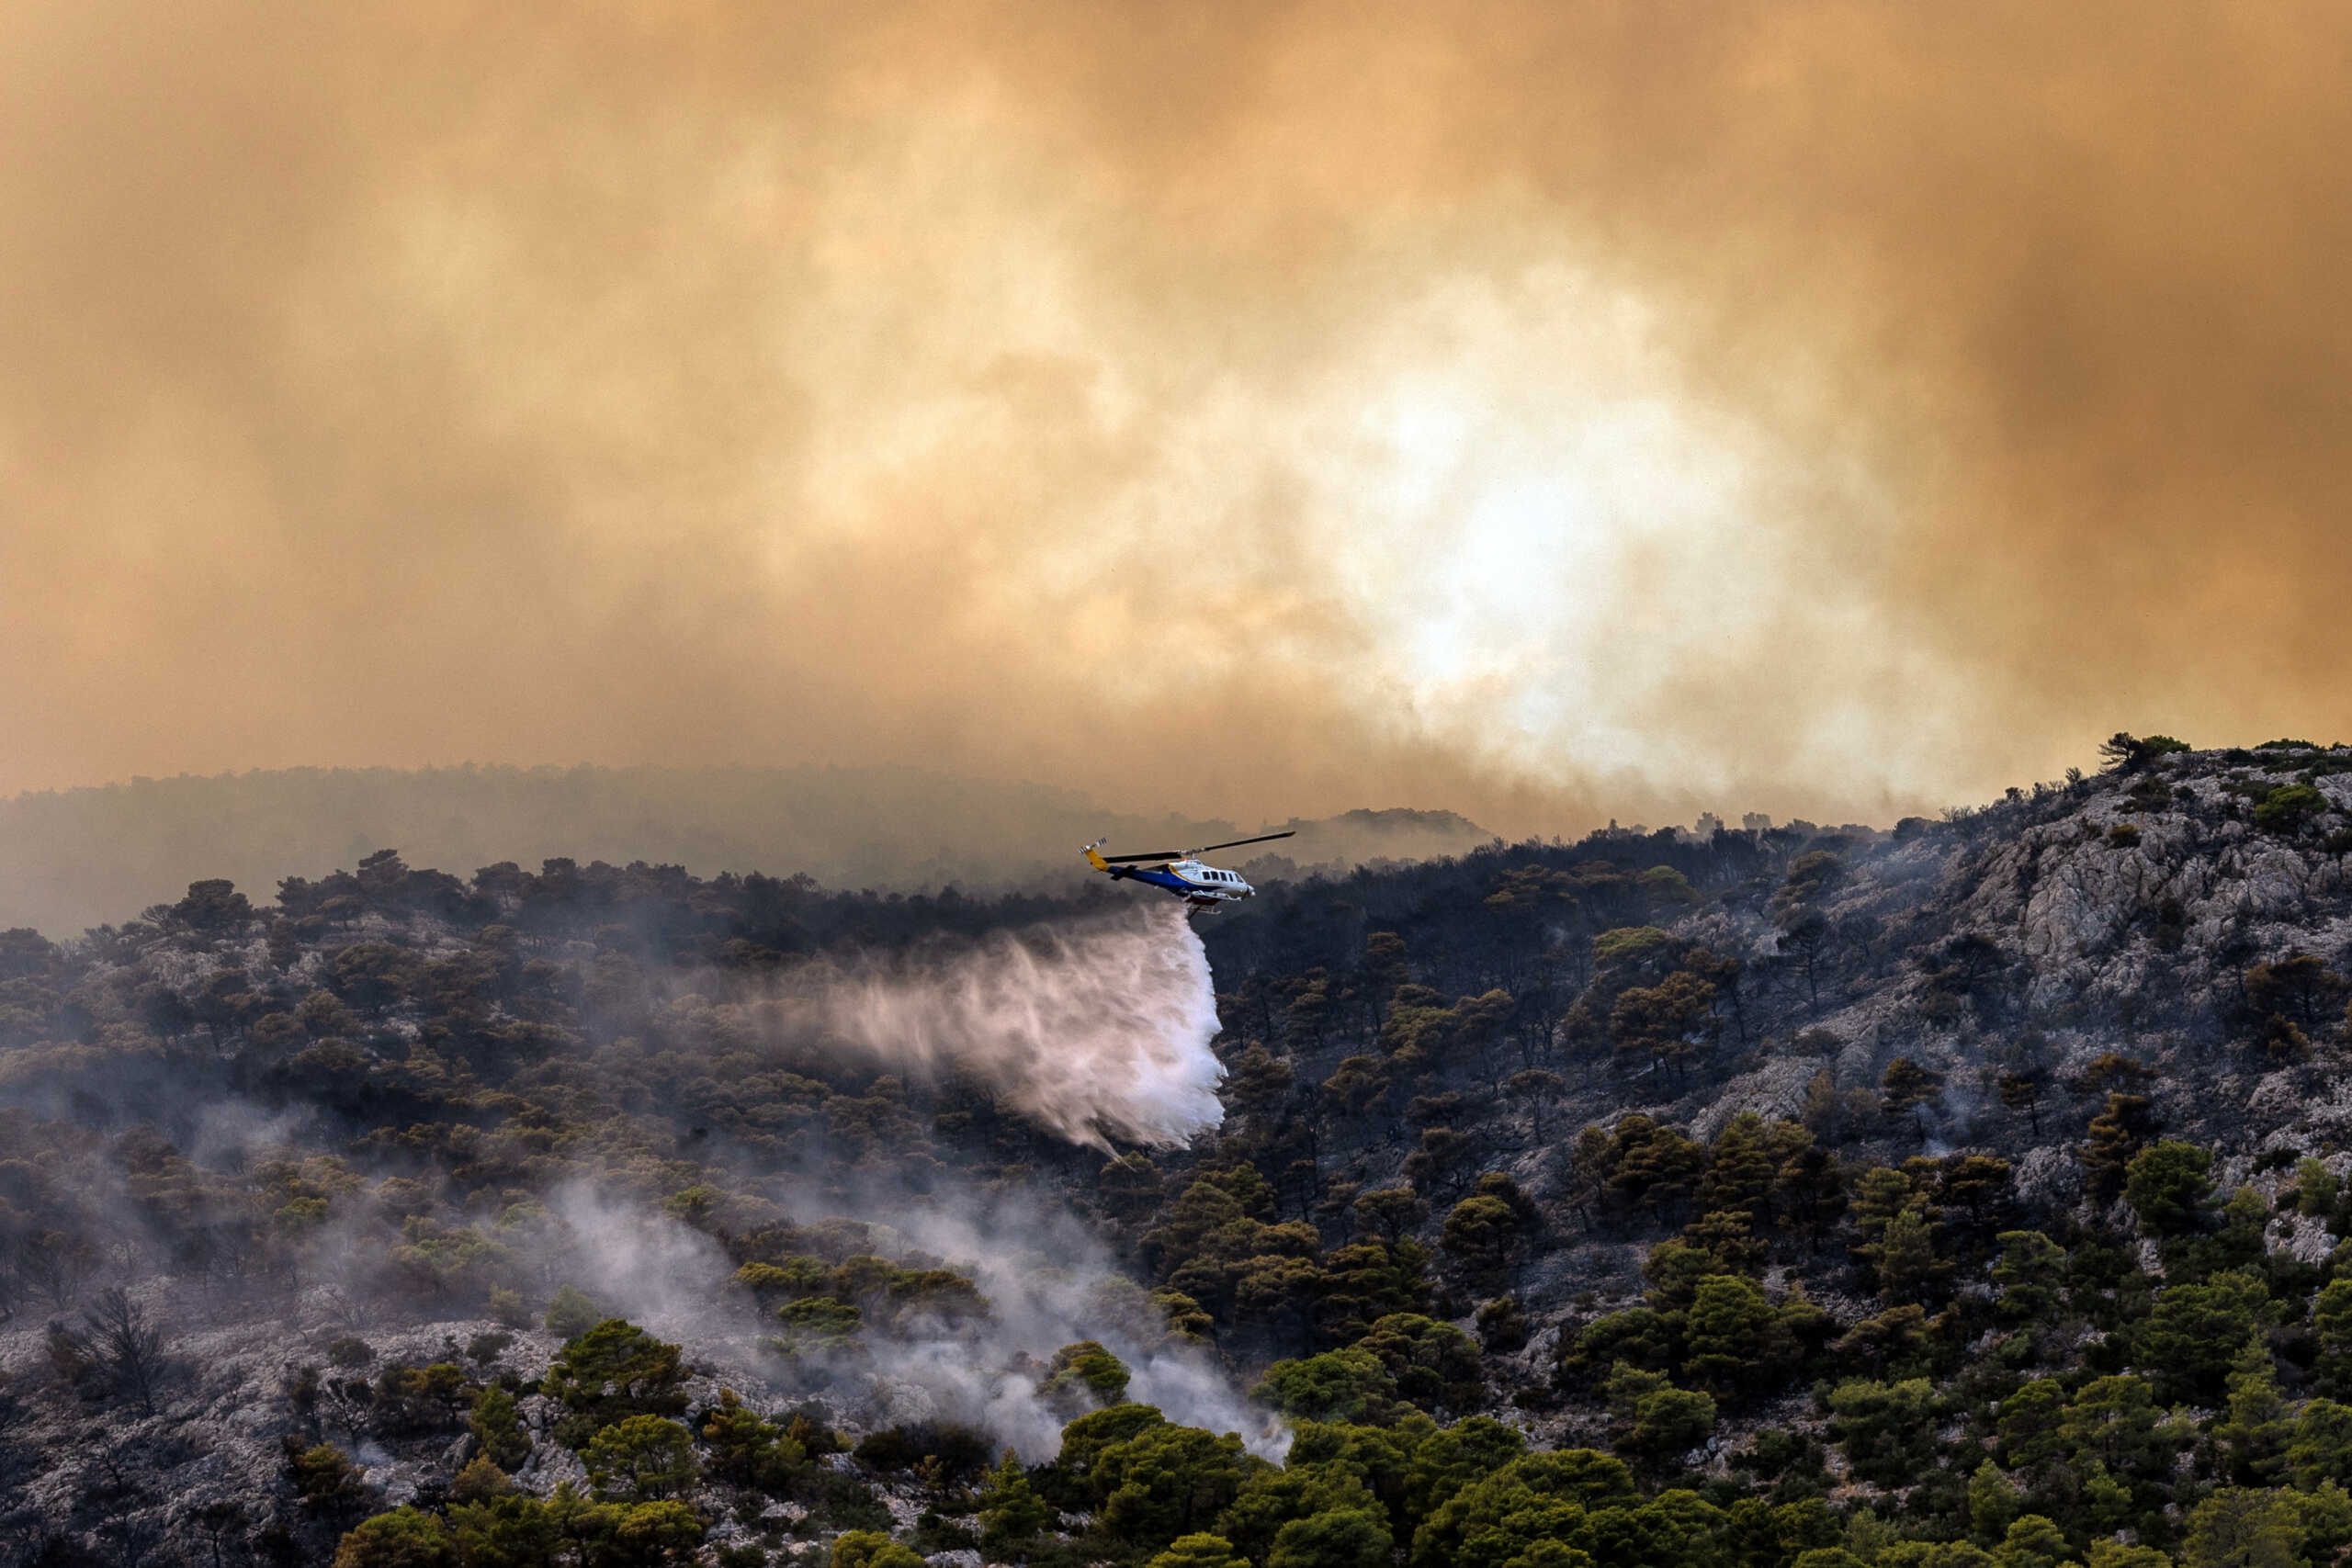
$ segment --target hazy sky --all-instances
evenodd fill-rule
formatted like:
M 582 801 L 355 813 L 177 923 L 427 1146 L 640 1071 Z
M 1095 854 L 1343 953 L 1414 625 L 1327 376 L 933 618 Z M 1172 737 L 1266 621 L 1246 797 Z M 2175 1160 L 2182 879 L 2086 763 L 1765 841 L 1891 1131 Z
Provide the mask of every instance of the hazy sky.
M 1745 807 L 1883 819 L 2055 773 L 2119 726 L 2217 742 L 2352 736 L 2338 628 L 2352 592 L 2352 10 L 2339 5 L 852 5 L 17 1 L 0 24 L 0 790 L 294 763 L 896 761 L 1060 782 L 1126 806 L 1277 818 L 1363 805 L 1446 806 L 1514 829 Z

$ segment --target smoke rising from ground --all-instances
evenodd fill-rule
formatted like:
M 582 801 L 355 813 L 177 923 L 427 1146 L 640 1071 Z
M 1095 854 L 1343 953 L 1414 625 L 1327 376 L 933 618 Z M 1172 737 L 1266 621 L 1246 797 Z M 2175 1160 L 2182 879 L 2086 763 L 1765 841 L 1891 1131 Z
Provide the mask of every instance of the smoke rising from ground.
M 260 0 L 33 0 L 0 18 L 0 789 L 298 762 L 884 761 L 1064 782 L 1103 798 L 1238 818 L 1397 802 L 1453 807 L 1508 834 L 1705 807 L 1880 820 L 2053 773 L 2120 724 L 2232 742 L 2346 729 L 2352 703 L 2317 648 L 2352 584 L 2339 508 L 2352 447 L 2344 215 L 2352 211 L 2352 110 L 2338 78 L 2352 17 L 2328 4 L 1559 6 L 1498 0 L 1407 11 L 1322 5 L 707 6 L 684 14 L 550 5 L 303 7 Z
M 1246 1398 L 1200 1346 L 1170 1340 L 1161 1314 L 1140 1286 L 1115 1269 L 1100 1239 L 1068 1213 L 1030 1201 L 984 1204 L 953 1194 L 944 1204 L 884 1215 L 885 1222 L 916 1246 L 970 1269 L 994 1310 L 979 1335 L 979 1356 L 970 1337 L 905 1337 L 876 1359 L 878 1397 L 897 1419 L 951 1418 L 981 1427 L 1033 1461 L 1054 1455 L 1070 1411 L 1043 1396 L 1039 1365 L 1060 1347 L 1080 1339 L 1095 1339 L 1124 1359 L 1133 1374 L 1127 1397 L 1157 1407 L 1172 1421 L 1239 1435 L 1250 1450 L 1278 1461 L 1290 1444 L 1288 1426 Z
M 1200 1347 L 1170 1340 L 1159 1311 L 1140 1286 L 1118 1271 L 1097 1236 L 1074 1217 L 1035 1195 L 990 1203 L 952 1188 L 922 1207 L 851 1208 L 849 1215 L 796 1210 L 800 1223 L 846 1216 L 875 1227 L 874 1245 L 896 1255 L 915 1248 L 971 1275 L 990 1305 L 987 1318 L 949 1327 L 917 1318 L 890 1329 L 873 1328 L 855 1355 L 815 1358 L 814 1368 L 797 1370 L 751 1349 L 759 1335 L 774 1331 L 727 1282 L 733 1268 L 711 1239 L 663 1214 L 573 1183 L 548 1195 L 556 1220 L 541 1265 L 548 1279 L 586 1283 L 601 1306 L 729 1360 L 763 1383 L 822 1389 L 874 1422 L 951 1421 L 975 1427 L 1035 1463 L 1052 1459 L 1074 1409 L 1045 1395 L 1042 1368 L 1057 1348 L 1083 1338 L 1102 1343 L 1130 1366 L 1128 1395 L 1180 1423 L 1240 1434 L 1252 1451 L 1278 1461 L 1290 1441 L 1286 1426 L 1248 1400 Z
M 788 1027 L 814 1030 L 901 1070 L 938 1077 L 959 1076 L 986 1084 L 1011 1108 L 1075 1142 L 1106 1148 L 1112 1136 L 1132 1144 L 1175 1145 L 1218 1124 L 1223 1114 L 1216 1091 L 1225 1069 L 1208 1045 L 1219 1027 L 1205 952 L 1180 906 L 1159 899 L 1098 920 L 999 933 L 973 947 L 895 957 L 866 953 L 811 964 L 783 983 L 774 1006 Z

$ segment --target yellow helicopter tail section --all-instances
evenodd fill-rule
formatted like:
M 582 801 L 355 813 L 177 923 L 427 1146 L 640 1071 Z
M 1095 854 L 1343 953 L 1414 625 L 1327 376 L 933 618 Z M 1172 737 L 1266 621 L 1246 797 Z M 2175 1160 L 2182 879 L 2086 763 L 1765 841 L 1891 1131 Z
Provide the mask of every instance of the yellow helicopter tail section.
M 1083 852 L 1092 867 L 1098 871 L 1108 872 L 1112 869 L 1109 863 L 1100 853 L 1101 845 L 1106 840 L 1100 840 L 1083 847 Z

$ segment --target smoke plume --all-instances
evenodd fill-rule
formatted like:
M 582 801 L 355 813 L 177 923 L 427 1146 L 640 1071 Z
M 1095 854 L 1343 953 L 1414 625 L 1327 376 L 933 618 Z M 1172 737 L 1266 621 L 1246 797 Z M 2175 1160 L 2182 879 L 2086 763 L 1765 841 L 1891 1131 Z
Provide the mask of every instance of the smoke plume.
M 1506 834 L 1704 807 L 1877 821 L 2054 773 L 2119 725 L 2224 743 L 2352 731 L 2352 693 L 2324 656 L 2352 584 L 2341 506 L 2352 457 L 2352 296 L 2341 285 L 2352 203 L 2351 9 L 2316 0 L 1895 6 L 1841 0 L 1706 4 L 1015 3 L 302 6 L 270 0 L 20 0 L 0 24 L 0 790 L 292 763 L 891 761 L 1061 783 L 1108 801 L 1252 820 L 1390 803 L 1451 807 Z
M 895 957 L 868 953 L 810 964 L 786 980 L 774 1005 L 787 1029 L 818 1032 L 895 1067 L 935 1077 L 957 1076 L 985 1083 L 1010 1107 L 1074 1142 L 1107 1148 L 1109 1137 L 1144 1145 L 1173 1145 L 1218 1124 L 1223 1114 L 1216 1091 L 1225 1070 L 1208 1045 L 1219 1027 L 1205 952 L 1180 907 L 1159 901 L 1092 921 L 996 934 L 974 947 Z

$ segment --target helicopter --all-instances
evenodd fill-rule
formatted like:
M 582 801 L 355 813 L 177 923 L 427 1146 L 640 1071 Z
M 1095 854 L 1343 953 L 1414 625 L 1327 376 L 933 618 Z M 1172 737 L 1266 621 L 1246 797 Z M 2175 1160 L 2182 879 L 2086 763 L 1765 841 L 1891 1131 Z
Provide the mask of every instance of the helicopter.
M 1117 880 L 1137 880 L 1183 898 L 1189 913 L 1210 912 L 1253 896 L 1255 889 L 1237 873 L 1207 865 L 1196 857 L 1214 851 L 1293 837 L 1295 829 L 1182 851 L 1106 856 L 1100 852 L 1108 839 L 1101 839 L 1082 848 L 1091 865 Z

